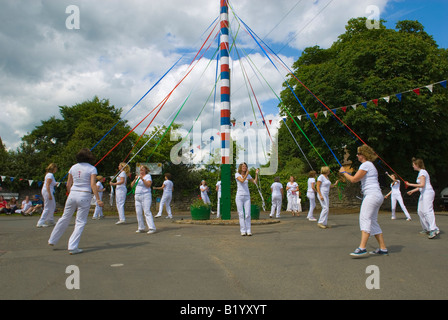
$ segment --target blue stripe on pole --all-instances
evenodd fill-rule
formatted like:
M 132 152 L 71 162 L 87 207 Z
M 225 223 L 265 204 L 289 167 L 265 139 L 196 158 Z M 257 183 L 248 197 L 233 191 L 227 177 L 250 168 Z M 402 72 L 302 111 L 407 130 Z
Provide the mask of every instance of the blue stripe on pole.
M 221 94 L 221 102 L 230 102 L 230 95 L 228 94 Z
M 228 72 L 222 72 L 221 75 L 221 79 L 230 80 L 230 73 Z
M 221 148 L 224 149 L 229 149 L 230 147 L 230 141 L 224 140 L 226 141 L 222 141 L 221 144 Z
M 230 126 L 231 122 L 230 123 L 230 118 L 228 117 L 224 117 L 222 118 L 221 119 L 221 125 L 226 125 Z
M 220 51 L 221 57 L 229 57 L 229 53 L 227 49 L 224 49 Z

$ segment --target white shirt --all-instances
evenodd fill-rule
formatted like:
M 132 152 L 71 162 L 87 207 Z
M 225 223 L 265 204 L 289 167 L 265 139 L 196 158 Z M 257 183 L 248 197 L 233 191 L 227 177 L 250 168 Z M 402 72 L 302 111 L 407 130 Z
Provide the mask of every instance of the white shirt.
M 122 173 L 121 171 L 117 178 L 117 182 L 119 182 L 119 179 L 118 178 L 124 179 L 124 183 L 116 186 L 117 191 L 120 190 L 124 190 L 122 189 L 126 190 L 127 189 L 126 187 L 127 177 L 126 172 L 122 171 Z
M 281 191 L 283 188 L 282 184 L 278 182 L 274 182 L 271 186 L 272 194 L 272 198 L 277 197 L 281 197 L 282 194 Z
M 98 181 L 96 184 L 96 185 L 98 189 L 99 196 L 101 197 L 103 193 L 103 191 L 99 191 L 104 189 L 104 187 L 101 182 L 102 181 Z
M 391 188 L 392 194 L 397 195 L 401 194 L 400 189 L 400 181 L 396 180 L 394 184 L 393 182 L 391 185 Z
M 325 195 L 329 195 L 331 185 L 331 181 L 323 175 L 322 174 L 318 177 L 318 181 L 322 182 L 321 183 L 320 187 L 320 191 L 323 196 Z
M 307 182 L 307 193 L 314 193 L 314 191 L 312 187 L 313 182 L 315 185 L 316 181 L 315 178 L 309 178 Z
M 208 186 L 206 185 L 201 185 L 200 187 L 201 195 L 206 196 L 208 191 Z
M 162 196 L 170 194 L 172 194 L 173 188 L 173 182 L 169 180 L 165 180 L 163 183 L 164 187 L 163 190 L 163 194 Z
M 221 181 L 218 181 L 216 185 L 218 188 L 218 192 L 217 190 L 218 194 L 219 198 L 221 195 Z
M 243 176 L 237 172 L 235 175 L 235 177 L 237 184 L 237 191 L 236 196 L 246 196 L 250 195 L 250 193 L 248 183 L 252 178 L 250 175 L 251 174 L 247 175 L 246 179 L 243 183 L 236 178 L 241 177 Z
M 97 168 L 88 163 L 78 163 L 71 167 L 69 172 L 72 176 L 73 180 L 73 184 L 70 191 L 75 191 L 92 192 L 90 183 L 91 175 L 97 175 Z
M 23 206 L 22 212 L 24 212 L 28 210 L 30 207 L 31 209 L 32 203 L 31 201 L 26 202 L 28 201 L 24 200 L 22 202 L 22 208 Z
M 417 183 L 420 183 L 420 177 L 423 176 L 425 177 L 425 185 L 423 188 L 419 188 L 420 192 L 422 193 L 426 191 L 426 190 L 430 191 L 430 190 L 434 191 L 432 186 L 430 182 L 430 178 L 428 173 L 425 169 L 421 169 L 419 172 L 417 179 Z
M 364 161 L 366 162 L 362 163 L 358 170 L 361 170 L 366 171 L 366 175 L 361 179 L 361 190 L 364 195 L 374 193 L 380 192 L 381 194 L 381 191 L 378 180 L 378 173 L 376 168 L 373 163 L 369 161 Z
M 287 185 L 288 189 L 287 191 L 288 195 L 295 195 L 297 190 L 298 190 L 298 184 L 295 182 L 288 182 Z
M 144 179 L 140 178 L 138 180 L 137 185 L 135 189 L 135 194 L 143 194 L 147 195 L 147 194 L 151 195 L 151 187 L 146 187 L 144 183 L 144 181 L 152 181 L 151 175 L 150 174 L 146 174 L 143 178 Z
M 47 181 L 47 180 L 51 180 L 50 185 L 50 192 L 53 193 L 54 193 L 54 189 L 57 183 L 54 177 L 53 173 L 47 173 L 45 176 L 44 181 L 43 188 L 42 186 L 42 191 L 46 191 Z

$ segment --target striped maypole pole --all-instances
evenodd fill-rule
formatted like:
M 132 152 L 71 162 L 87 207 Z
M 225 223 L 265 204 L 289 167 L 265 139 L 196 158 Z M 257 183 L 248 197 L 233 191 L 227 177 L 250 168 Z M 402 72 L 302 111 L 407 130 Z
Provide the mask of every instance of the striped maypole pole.
M 231 129 L 230 112 L 230 77 L 229 54 L 229 28 L 228 5 L 227 0 L 220 0 L 220 19 L 221 23 L 220 40 L 220 54 L 221 76 L 221 145 L 221 189 L 220 212 L 223 220 L 230 220 L 231 216 L 231 153 L 231 142 L 230 133 Z

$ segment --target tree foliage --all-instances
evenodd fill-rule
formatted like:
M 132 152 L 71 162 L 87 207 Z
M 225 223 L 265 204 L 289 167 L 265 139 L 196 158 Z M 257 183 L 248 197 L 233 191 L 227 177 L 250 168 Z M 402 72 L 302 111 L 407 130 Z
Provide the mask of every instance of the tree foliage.
M 339 110 L 337 114 L 360 138 L 374 149 L 398 174 L 407 179 L 414 180 L 415 175 L 410 164 L 413 156 L 423 158 L 434 182 L 445 183 L 448 173 L 445 160 L 448 155 L 448 144 L 442 142 L 448 139 L 448 97 L 447 90 L 440 86 L 434 86 L 434 91 L 421 90 L 420 94 L 403 94 L 401 102 L 393 94 L 411 90 L 447 79 L 448 73 L 448 50 L 439 48 L 433 38 L 425 32 L 423 26 L 417 21 L 401 21 L 396 25 L 396 29 L 387 29 L 382 22 L 379 29 L 367 29 L 365 17 L 349 20 L 346 30 L 330 48 L 324 49 L 317 46 L 305 49 L 301 57 L 293 64 L 294 76 L 289 75 L 288 82 L 301 102 L 296 99 L 287 84 L 281 94 L 284 105 L 293 116 L 306 114 L 301 105 L 306 108 L 323 137 L 320 136 L 310 120 L 297 121 L 323 158 L 334 168 L 339 166 L 324 142 L 324 138 L 335 153 L 338 159 L 343 159 L 345 145 L 348 149 L 352 160 L 355 160 L 356 147 L 362 143 L 355 135 L 332 116 L 315 118 L 312 113 L 327 110 L 305 87 L 315 94 L 330 109 L 357 104 L 374 99 L 392 95 L 389 103 L 379 99 L 378 106 L 370 102 L 365 109 L 361 105 L 355 110 L 351 109 L 345 113 Z M 292 138 L 284 124 L 280 132 L 280 154 L 285 162 L 294 157 L 303 157 L 298 149 L 291 151 Z M 314 166 L 319 168 L 323 164 L 316 152 L 292 122 L 287 122 L 299 144 L 306 153 Z M 385 170 L 389 168 L 380 164 Z

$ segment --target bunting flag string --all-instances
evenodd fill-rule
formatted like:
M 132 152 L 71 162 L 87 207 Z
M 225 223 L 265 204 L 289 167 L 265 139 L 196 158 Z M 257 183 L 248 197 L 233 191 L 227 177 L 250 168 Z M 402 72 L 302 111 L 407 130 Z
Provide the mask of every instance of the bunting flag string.
M 416 88 L 398 93 L 391 95 L 366 101 L 360 103 L 352 104 L 351 107 L 354 110 L 356 110 L 357 106 L 361 105 L 365 108 L 367 108 L 369 102 L 373 103 L 377 106 L 382 99 L 387 103 L 391 102 L 390 101 L 391 97 L 396 97 L 401 103 L 403 95 L 412 92 L 420 96 L 422 92 L 421 89 L 426 89 L 433 94 L 434 86 L 440 84 L 443 88 L 447 89 L 447 80 L 442 81 L 436 82 L 422 87 Z M 325 109 L 325 111 L 315 112 L 313 114 L 316 119 L 319 117 L 319 114 L 323 114 L 326 119 L 328 113 Z M 344 107 L 334 108 L 332 110 L 335 114 L 337 110 L 342 110 L 345 114 L 348 110 L 348 106 L 342 106 Z M 307 115 L 304 114 L 296 116 L 299 120 L 302 120 L 302 117 Z

